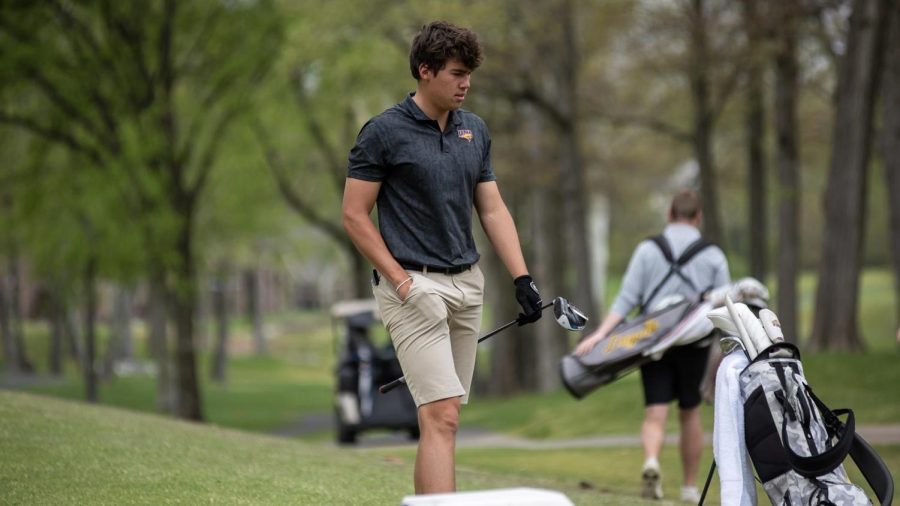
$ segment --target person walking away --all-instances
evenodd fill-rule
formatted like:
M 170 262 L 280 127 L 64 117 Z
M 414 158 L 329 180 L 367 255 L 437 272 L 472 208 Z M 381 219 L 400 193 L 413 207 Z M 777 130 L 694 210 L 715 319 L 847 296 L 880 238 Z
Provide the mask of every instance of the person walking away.
M 644 240 L 635 248 L 622 282 L 622 287 L 606 317 L 599 328 L 580 342 L 575 351 L 576 355 L 584 355 L 605 338 L 636 307 L 644 314 L 657 302 L 670 295 L 695 296 L 709 289 L 731 283 L 726 256 L 720 248 L 703 240 L 698 228 L 702 218 L 701 202 L 696 190 L 684 189 L 674 194 L 668 213 L 668 223 L 660 237 Z M 647 363 L 640 368 L 646 411 L 640 431 L 645 457 L 642 473 L 642 496 L 657 499 L 663 498 L 660 468 L 658 458 L 664 442 L 669 402 L 678 399 L 680 430 L 680 452 L 683 475 L 681 500 L 697 503 L 699 498 L 696 480 L 703 444 L 703 435 L 700 414 L 701 397 L 700 387 L 708 355 L 709 340 L 670 348 L 660 360 Z M 686 264 L 669 274 L 672 265 L 663 250 L 666 246 L 670 249 L 670 257 L 676 259 L 690 249 L 700 249 Z
M 479 258 L 472 232 L 473 207 L 494 250 L 514 280 L 515 296 L 522 309 L 519 325 L 536 321 L 541 315 L 541 297 L 527 269 L 514 221 L 500 194 L 490 157 L 491 140 L 483 119 L 461 107 L 470 89 L 472 74 L 482 62 L 482 49 L 474 31 L 438 20 L 424 26 L 414 39 L 410 51 L 410 70 L 418 85 L 404 100 L 368 121 L 362 128 L 350 153 L 343 202 L 343 224 L 352 242 L 373 265 L 373 290 L 381 315 L 395 347 L 412 397 L 417 405 L 420 434 L 414 469 L 415 492 L 419 494 L 455 491 L 455 442 L 461 405 L 468 401 L 482 313 L 484 276 L 477 265 Z M 378 227 L 369 216 L 377 203 Z

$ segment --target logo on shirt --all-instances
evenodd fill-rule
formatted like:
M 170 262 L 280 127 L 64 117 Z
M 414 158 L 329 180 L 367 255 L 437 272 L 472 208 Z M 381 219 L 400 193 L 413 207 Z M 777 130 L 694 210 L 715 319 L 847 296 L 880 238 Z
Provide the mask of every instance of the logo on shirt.
M 458 129 L 458 137 L 466 140 L 470 142 L 471 142 L 473 138 L 473 134 L 471 130 L 467 129 Z

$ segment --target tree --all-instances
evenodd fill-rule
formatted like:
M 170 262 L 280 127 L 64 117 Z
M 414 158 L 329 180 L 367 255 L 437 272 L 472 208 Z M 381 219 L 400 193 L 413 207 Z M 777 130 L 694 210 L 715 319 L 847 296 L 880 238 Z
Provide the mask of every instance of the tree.
M 280 42 L 279 22 L 270 2 L 193 2 L 185 4 L 170 0 L 131 4 L 101 1 L 78 4 L 57 2 L 5 4 L 0 21 L 0 32 L 5 46 L 17 49 L 3 55 L 3 80 L 8 86 L 39 91 L 38 103 L 6 103 L 0 114 L 0 122 L 18 126 L 76 153 L 92 167 L 103 172 L 136 217 L 149 256 L 150 283 L 158 284 L 167 298 L 176 330 L 176 367 L 179 394 L 175 413 L 182 418 L 203 419 L 193 340 L 196 299 L 196 268 L 195 221 L 200 199 L 221 144 L 230 126 L 248 110 L 252 89 L 268 70 Z M 47 109 L 64 121 L 47 122 Z
M 894 264 L 894 288 L 897 305 L 897 328 L 900 328 L 900 51 L 896 51 L 900 44 L 900 2 L 894 1 L 889 14 L 887 41 L 885 45 L 884 81 L 881 86 L 881 100 L 884 119 L 884 131 L 882 135 L 882 148 L 885 180 L 888 190 L 888 205 L 890 209 L 890 228 L 889 232 Z
M 819 266 L 815 310 L 810 346 L 815 349 L 837 349 L 854 350 L 862 348 L 858 319 L 858 294 L 867 178 L 874 108 L 884 54 L 884 41 L 887 25 L 889 0 L 854 0 L 846 44 L 846 51 L 839 66 L 835 108 L 835 118 L 827 189 L 825 193 L 825 222 L 823 255 Z
M 778 246 L 776 256 L 777 261 L 778 313 L 784 335 L 790 340 L 799 340 L 797 321 L 797 284 L 796 280 L 799 264 L 798 245 L 800 241 L 799 213 L 800 195 L 797 125 L 798 65 L 796 56 L 798 13 L 796 7 L 791 4 L 772 2 L 774 7 L 771 12 L 775 41 L 774 64 L 774 99 L 773 108 L 776 143 L 775 153 L 778 182 L 777 196 L 778 216 Z
M 882 150 L 890 216 L 889 225 L 889 233 L 894 272 L 897 325 L 900 329 L 900 196 L 900 145 L 900 51 L 896 51 L 900 44 L 900 2 L 894 1 L 889 14 L 889 24 L 887 40 L 885 47 L 885 65 L 882 88 L 882 105 L 883 117 Z
M 766 54 L 764 44 L 765 27 L 761 18 L 759 1 L 745 0 L 742 3 L 747 41 L 748 63 L 746 73 L 746 106 L 745 118 L 747 142 L 748 206 L 749 251 L 750 275 L 762 281 L 766 280 L 767 234 L 767 200 L 765 151 L 764 147 L 765 131 L 764 77 Z

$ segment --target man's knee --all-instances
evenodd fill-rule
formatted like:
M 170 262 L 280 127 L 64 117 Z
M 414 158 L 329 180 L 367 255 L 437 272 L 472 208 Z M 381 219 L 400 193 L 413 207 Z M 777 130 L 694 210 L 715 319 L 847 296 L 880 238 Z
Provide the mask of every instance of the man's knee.
M 457 397 L 449 399 L 445 399 L 422 405 L 419 409 L 419 419 L 422 430 L 432 430 L 451 435 L 455 435 L 458 431 L 459 423 L 460 399 Z
M 645 407 L 645 422 L 658 424 L 661 423 L 665 423 L 668 411 L 668 404 L 652 404 Z
M 692 408 L 679 410 L 679 415 L 682 423 L 691 423 L 695 422 L 699 423 L 701 419 L 700 414 L 700 405 Z

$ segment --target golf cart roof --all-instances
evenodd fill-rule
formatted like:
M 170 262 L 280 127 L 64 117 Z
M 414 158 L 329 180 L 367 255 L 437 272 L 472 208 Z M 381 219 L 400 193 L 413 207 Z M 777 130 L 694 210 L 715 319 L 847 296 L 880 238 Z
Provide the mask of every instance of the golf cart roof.
M 331 316 L 334 318 L 345 318 L 363 313 L 370 313 L 376 319 L 380 319 L 380 316 L 375 299 L 357 299 L 353 300 L 338 301 L 331 306 Z

